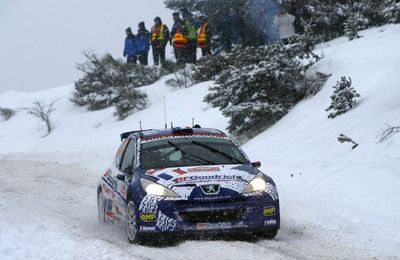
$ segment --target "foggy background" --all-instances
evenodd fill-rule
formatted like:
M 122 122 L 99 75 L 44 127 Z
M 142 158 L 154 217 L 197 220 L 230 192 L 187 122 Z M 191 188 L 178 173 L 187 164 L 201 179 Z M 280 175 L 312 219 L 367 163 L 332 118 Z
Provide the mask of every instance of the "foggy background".
M 80 73 L 75 67 L 77 62 L 83 62 L 82 50 L 92 50 L 99 54 L 109 52 L 116 57 L 122 57 L 123 47 L 126 27 L 131 26 L 135 33 L 137 29 L 137 24 L 142 20 L 146 22 L 146 26 L 149 31 L 155 16 L 160 16 L 170 28 L 172 24 L 171 10 L 165 8 L 162 0 L 146 0 L 146 5 L 153 8 L 141 9 L 138 0 L 41 0 L 0 0 L 0 93 L 10 90 L 21 91 L 32 91 L 49 88 L 72 83 L 79 78 Z M 168 48 L 166 53 L 170 54 L 171 48 Z M 151 55 L 148 60 L 152 60 Z

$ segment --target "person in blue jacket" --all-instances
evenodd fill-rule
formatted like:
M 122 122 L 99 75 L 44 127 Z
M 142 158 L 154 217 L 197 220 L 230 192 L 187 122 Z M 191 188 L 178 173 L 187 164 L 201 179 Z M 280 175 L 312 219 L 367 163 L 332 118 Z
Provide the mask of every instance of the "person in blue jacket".
M 125 47 L 124 46 L 123 56 L 126 57 L 127 57 L 127 63 L 132 64 L 136 64 L 137 60 L 137 40 L 136 36 L 132 33 L 132 31 L 130 27 L 128 27 L 125 32 L 126 32 Z
M 144 22 L 140 22 L 138 26 L 138 32 L 136 37 L 137 39 L 137 56 L 139 61 L 141 65 L 148 65 L 148 54 L 150 49 L 151 39 L 150 32 L 146 29 L 145 24 Z

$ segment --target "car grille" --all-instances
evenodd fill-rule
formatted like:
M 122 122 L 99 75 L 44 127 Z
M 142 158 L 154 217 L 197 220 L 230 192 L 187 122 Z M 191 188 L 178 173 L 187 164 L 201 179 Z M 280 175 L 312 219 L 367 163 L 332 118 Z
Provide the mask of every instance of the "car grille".
M 193 211 L 183 211 L 179 212 L 179 216 L 183 219 L 183 221 L 191 223 L 213 223 L 229 221 L 240 219 L 243 215 L 245 211 L 244 209 L 219 209 L 215 210 Z
M 215 200 L 177 200 L 175 203 L 180 206 L 190 206 L 209 205 L 217 205 L 229 203 L 240 202 L 246 201 L 248 199 L 245 197 L 240 197 L 236 198 L 232 198 Z

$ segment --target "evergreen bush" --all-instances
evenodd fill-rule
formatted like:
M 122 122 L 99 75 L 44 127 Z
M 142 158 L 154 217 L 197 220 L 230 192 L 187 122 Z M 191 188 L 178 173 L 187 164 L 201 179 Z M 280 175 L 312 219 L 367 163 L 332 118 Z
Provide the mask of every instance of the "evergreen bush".
M 400 0 L 387 0 L 383 1 L 382 11 L 381 12 L 387 22 L 392 23 L 400 23 Z
M 0 114 L 6 122 L 8 120 L 16 114 L 16 113 L 13 109 L 0 107 Z
M 334 87 L 334 92 L 331 96 L 331 105 L 325 111 L 332 111 L 328 114 L 328 118 L 332 119 L 336 117 L 345 113 L 354 108 L 357 103 L 360 96 L 353 87 L 351 78 L 347 78 L 343 76 L 337 83 Z
M 81 106 L 88 106 L 88 110 L 98 110 L 112 106 L 116 107 L 116 114 L 119 119 L 123 119 L 136 109 L 140 110 L 146 107 L 147 101 L 147 95 L 139 90 L 139 87 L 151 84 L 158 80 L 162 74 L 158 68 L 125 63 L 121 60 L 116 60 L 109 53 L 100 58 L 96 55 L 91 53 L 83 53 L 88 60 L 84 63 L 77 66 L 84 74 L 82 78 L 75 82 L 75 91 L 73 95 L 72 101 Z

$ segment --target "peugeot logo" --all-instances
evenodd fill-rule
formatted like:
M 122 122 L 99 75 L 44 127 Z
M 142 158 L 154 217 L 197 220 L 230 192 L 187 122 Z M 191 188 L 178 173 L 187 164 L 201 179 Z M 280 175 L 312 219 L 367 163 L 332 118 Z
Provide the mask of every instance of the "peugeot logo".
M 203 192 L 208 195 L 211 194 L 218 194 L 220 190 L 220 185 L 214 184 L 210 184 L 208 185 L 204 185 L 200 186 Z

